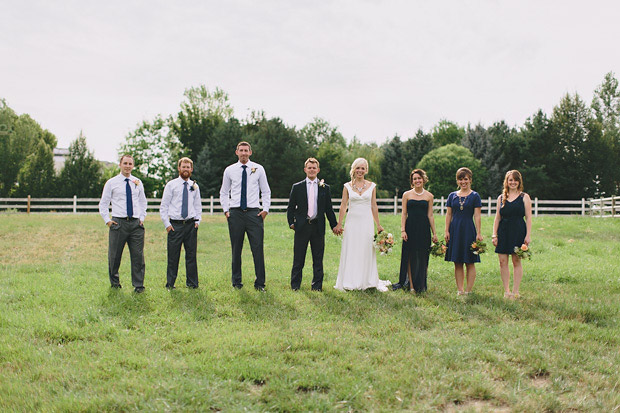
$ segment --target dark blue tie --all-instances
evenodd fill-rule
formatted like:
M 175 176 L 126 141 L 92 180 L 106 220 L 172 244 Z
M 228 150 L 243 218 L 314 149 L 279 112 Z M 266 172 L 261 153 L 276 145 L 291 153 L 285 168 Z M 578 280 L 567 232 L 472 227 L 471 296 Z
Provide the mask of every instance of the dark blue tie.
M 184 188 L 183 186 L 182 202 L 181 215 L 184 220 L 188 215 L 188 182 L 183 182 Z
M 247 209 L 247 170 L 246 172 L 247 165 L 242 165 L 243 170 L 242 174 L 241 191 L 240 207 L 243 211 Z
M 131 188 L 129 182 L 129 178 L 125 178 L 126 184 L 126 190 L 127 210 L 127 217 L 132 218 L 133 216 L 133 208 L 132 193 Z

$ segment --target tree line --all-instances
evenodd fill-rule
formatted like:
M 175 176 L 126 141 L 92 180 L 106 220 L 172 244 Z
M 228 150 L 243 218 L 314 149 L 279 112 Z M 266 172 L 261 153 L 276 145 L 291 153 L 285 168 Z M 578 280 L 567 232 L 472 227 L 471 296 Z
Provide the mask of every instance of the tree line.
M 416 167 L 425 169 L 430 179 L 428 187 L 439 198 L 456 189 L 454 173 L 461 166 L 468 166 L 474 173 L 474 188 L 482 197 L 495 196 L 500 192 L 505 171 L 516 168 L 522 172 L 527 192 L 533 197 L 548 199 L 577 199 L 617 194 L 620 183 L 620 88 L 614 74 L 609 72 L 596 90 L 589 106 L 577 93 L 564 95 L 549 115 L 538 109 L 520 126 L 511 126 L 501 120 L 487 127 L 481 124 L 462 126 L 442 118 L 430 131 L 418 130 L 408 138 L 393 136 L 380 145 L 373 143 L 362 143 L 355 137 L 348 141 L 335 126 L 318 117 L 301 128 L 286 124 L 280 117 L 267 117 L 263 111 L 253 111 L 245 120 L 235 117 L 228 94 L 219 88 L 212 91 L 203 85 L 186 89 L 178 113 L 144 121 L 128 134 L 117 152 L 133 154 L 136 165 L 135 174 L 142 179 L 148 196 L 161 196 L 165 182 L 177 176 L 176 159 L 186 155 L 195 161 L 194 177 L 200 185 L 203 196 L 218 195 L 224 168 L 237 160 L 233 149 L 241 140 L 251 142 L 253 152 L 252 159 L 265 167 L 273 197 L 287 197 L 293 183 L 304 178 L 303 163 L 307 157 L 316 157 L 321 163 L 321 175 L 333 188 L 336 195 L 349 178 L 348 167 L 356 157 L 365 157 L 370 163 L 369 179 L 378 182 L 378 197 L 400 196 L 409 186 L 409 173 Z M 18 115 L 0 99 L 0 146 L 4 155 L 1 159 L 0 196 L 60 196 L 99 197 L 104 181 L 118 173 L 118 168 L 105 168 L 94 157 L 81 133 L 70 146 L 68 159 L 59 174 L 54 173 L 52 149 L 58 144 L 55 136 L 26 114 Z

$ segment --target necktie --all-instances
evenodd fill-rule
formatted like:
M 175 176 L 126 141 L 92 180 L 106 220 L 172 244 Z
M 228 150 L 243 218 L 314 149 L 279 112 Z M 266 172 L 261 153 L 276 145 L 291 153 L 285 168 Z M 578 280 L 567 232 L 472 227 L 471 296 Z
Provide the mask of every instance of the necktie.
M 243 211 L 247 209 L 247 173 L 246 168 L 247 170 L 247 165 L 242 165 L 243 170 L 242 174 L 241 191 L 240 207 Z
M 183 184 L 182 205 L 181 211 L 181 215 L 183 219 L 187 218 L 188 214 L 188 182 L 184 182 Z
M 315 192 L 315 186 L 314 182 L 309 182 L 308 185 L 309 185 L 308 208 L 308 216 L 309 218 L 313 218 L 315 214 L 315 201 L 316 197 Z
M 133 216 L 133 208 L 132 193 L 131 188 L 129 182 L 129 178 L 125 178 L 126 184 L 126 192 L 127 212 L 127 217 L 132 218 Z

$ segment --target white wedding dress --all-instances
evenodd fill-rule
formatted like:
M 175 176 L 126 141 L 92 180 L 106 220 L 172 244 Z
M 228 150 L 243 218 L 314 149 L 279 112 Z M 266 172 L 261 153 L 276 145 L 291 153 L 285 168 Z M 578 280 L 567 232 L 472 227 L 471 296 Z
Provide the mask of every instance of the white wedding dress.
M 345 183 L 345 187 L 348 191 L 349 201 L 341 252 L 339 268 L 335 288 L 339 290 L 363 290 L 371 288 L 375 288 L 380 291 L 387 291 L 391 281 L 384 281 L 379 279 L 376 260 L 376 254 L 374 244 L 374 224 L 371 207 L 372 195 L 375 185 L 374 183 L 360 195 L 352 189 L 350 183 Z

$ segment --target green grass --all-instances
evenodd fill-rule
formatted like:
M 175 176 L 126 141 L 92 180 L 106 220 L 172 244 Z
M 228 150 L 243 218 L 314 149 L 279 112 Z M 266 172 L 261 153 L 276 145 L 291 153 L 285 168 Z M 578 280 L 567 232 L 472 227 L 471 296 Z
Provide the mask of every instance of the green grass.
M 244 290 L 232 290 L 230 279 L 230 250 L 226 223 L 221 216 L 207 217 L 200 229 L 198 258 L 201 287 L 196 291 L 185 289 L 183 265 L 174 292 L 165 290 L 165 231 L 154 213 L 146 221 L 146 294 L 135 295 L 131 288 L 128 250 L 121 268 L 122 291 L 110 290 L 107 273 L 107 229 L 95 215 L 0 214 L 0 411 L 109 411 L 265 410 L 286 411 L 328 410 L 377 411 L 421 410 L 474 411 L 617 411 L 620 405 L 619 374 L 620 220 L 573 217 L 538 217 L 533 221 L 533 259 L 526 262 L 521 301 L 504 301 L 495 253 L 483 255 L 473 295 L 464 300 L 456 298 L 452 264 L 431 258 L 429 269 L 429 292 L 421 297 L 402 292 L 341 292 L 334 290 L 341 241 L 330 234 L 326 239 L 324 293 L 310 292 L 311 262 L 309 253 L 301 292 L 294 293 L 289 288 L 293 233 L 287 226 L 283 215 L 270 215 L 266 221 L 267 293 L 253 291 L 253 267 L 248 244 L 244 252 Z M 378 257 L 380 278 L 398 281 L 400 250 L 396 247 L 394 255 Z M 400 217 L 385 215 L 380 218 L 386 229 L 398 233 Z M 484 217 L 483 228 L 488 240 L 493 220 Z M 438 231 L 443 232 L 443 217 L 437 217 Z

